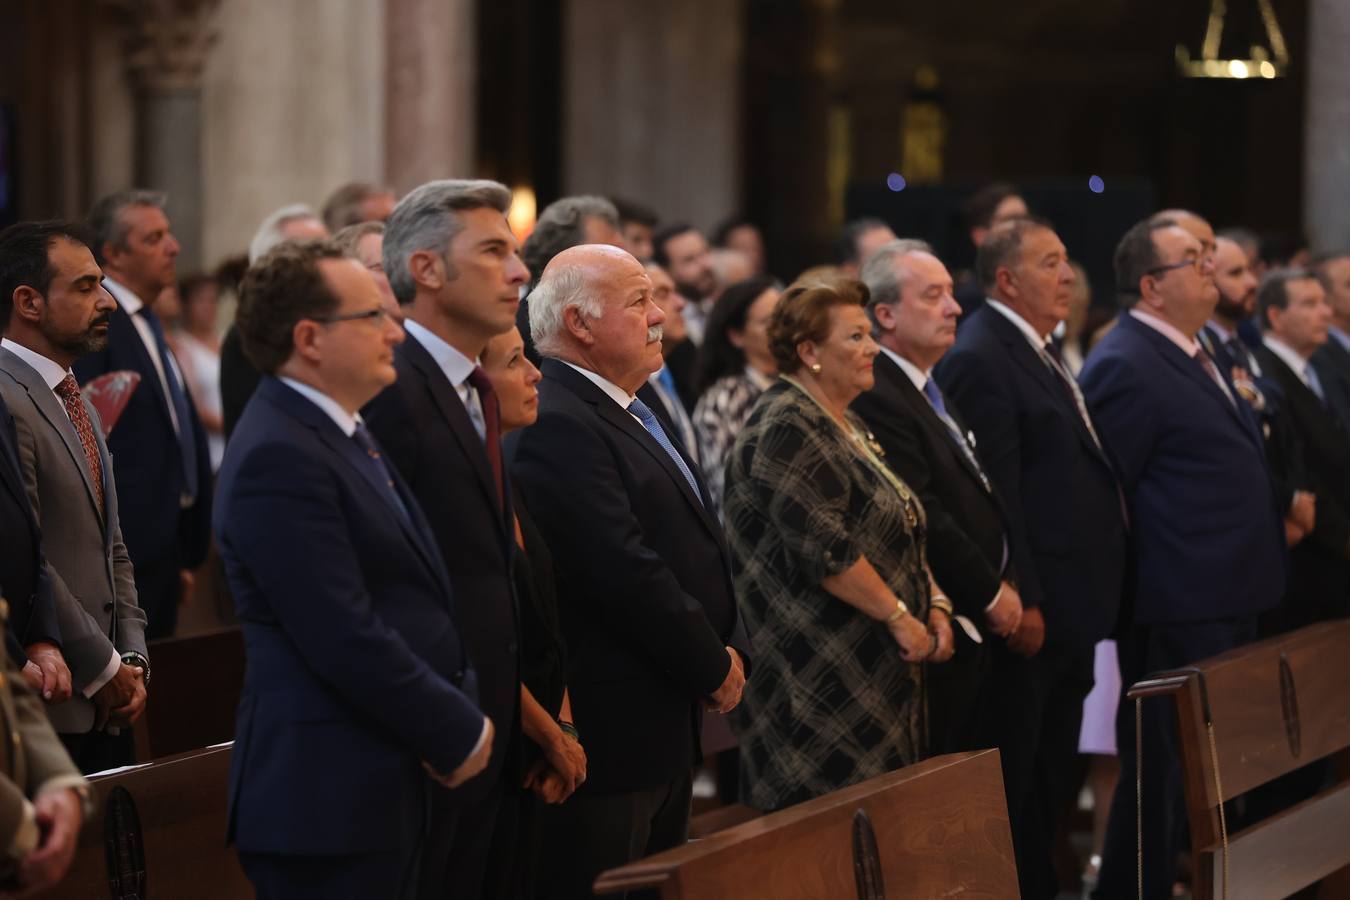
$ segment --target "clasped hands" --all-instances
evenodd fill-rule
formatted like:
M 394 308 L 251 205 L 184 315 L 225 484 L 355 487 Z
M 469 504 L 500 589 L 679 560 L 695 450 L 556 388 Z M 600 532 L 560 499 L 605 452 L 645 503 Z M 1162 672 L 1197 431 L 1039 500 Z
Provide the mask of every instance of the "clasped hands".
M 901 658 L 907 662 L 926 662 L 941 663 L 950 660 L 955 653 L 954 638 L 950 618 L 945 610 L 933 606 L 929 611 L 926 624 L 912 615 L 903 615 L 887 623 L 887 627 L 900 648 Z
M 533 791 L 543 801 L 550 804 L 561 804 L 576 791 L 587 778 L 587 759 L 583 748 L 577 739 L 559 729 L 542 749 L 544 756 L 535 762 L 527 774 L 523 786 Z
M 101 730 L 107 726 L 125 727 L 134 724 L 144 712 L 147 697 L 142 668 L 119 662 L 118 670 L 110 680 L 92 696 L 96 713 L 95 730 Z
M 54 644 L 44 641 L 39 641 L 27 646 L 25 650 L 28 660 L 21 672 L 28 687 L 48 704 L 56 704 L 64 702 L 70 698 L 72 691 L 71 673 L 59 649 Z
M 33 799 L 34 812 L 41 836 L 38 845 L 19 862 L 18 879 L 20 887 L 18 893 L 9 896 L 25 898 L 55 886 L 65 875 L 73 861 L 79 832 L 83 821 L 83 806 L 80 798 L 72 788 L 44 792 Z

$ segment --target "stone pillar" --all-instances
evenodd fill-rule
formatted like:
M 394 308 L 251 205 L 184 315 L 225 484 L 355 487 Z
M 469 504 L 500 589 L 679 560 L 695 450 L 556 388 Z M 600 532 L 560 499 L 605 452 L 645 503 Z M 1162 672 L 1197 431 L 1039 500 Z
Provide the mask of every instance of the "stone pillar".
M 741 207 L 740 136 L 743 0 L 685 0 L 663 3 L 636 3 L 631 0 L 571 0 L 564 6 L 564 127 L 563 188 L 565 192 L 614 194 L 652 205 L 666 220 L 685 219 L 705 229 Z
M 216 34 L 212 19 L 220 0 L 106 0 L 126 25 L 126 65 L 136 95 L 134 186 L 167 192 L 167 215 L 182 247 L 179 270 L 192 271 L 201 265 L 203 242 L 202 114 L 202 72 Z
M 386 179 L 400 194 L 430 179 L 475 177 L 476 132 L 477 17 L 475 0 L 386 0 L 386 76 L 385 83 Z
M 1308 12 L 1308 50 L 1303 64 L 1308 74 L 1305 125 L 1304 225 L 1314 249 L 1320 251 L 1341 250 L 1350 246 L 1350 207 L 1345 203 L 1350 191 L 1350 65 L 1344 49 L 1350 45 L 1350 5 L 1343 0 L 1310 0 Z

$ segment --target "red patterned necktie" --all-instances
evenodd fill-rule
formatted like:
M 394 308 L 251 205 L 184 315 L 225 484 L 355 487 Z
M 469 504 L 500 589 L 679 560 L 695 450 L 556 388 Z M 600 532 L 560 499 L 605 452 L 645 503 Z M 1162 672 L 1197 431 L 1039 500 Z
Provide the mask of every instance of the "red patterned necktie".
M 484 442 L 486 454 L 496 483 L 499 508 L 504 508 L 505 500 L 503 469 L 500 440 L 500 417 L 498 401 L 490 379 L 485 370 L 480 366 L 475 366 L 467 378 L 468 382 L 478 393 L 484 424 Z
M 61 399 L 79 437 L 86 459 L 100 516 L 105 515 L 105 501 L 102 463 L 93 424 L 84 405 L 79 387 L 73 375 L 68 374 L 53 390 Z

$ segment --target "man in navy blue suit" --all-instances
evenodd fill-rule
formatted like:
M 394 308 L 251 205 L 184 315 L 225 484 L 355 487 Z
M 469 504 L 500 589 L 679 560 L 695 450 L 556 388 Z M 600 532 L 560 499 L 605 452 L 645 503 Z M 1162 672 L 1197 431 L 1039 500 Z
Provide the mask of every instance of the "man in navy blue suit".
M 1118 466 L 1131 512 L 1131 616 L 1119 645 L 1123 685 L 1128 686 L 1150 672 L 1183 666 L 1243 644 L 1255 637 L 1257 616 L 1279 603 L 1285 579 L 1284 531 L 1255 416 L 1196 338 L 1218 303 L 1211 249 L 1172 219 L 1154 217 L 1133 227 L 1120 242 L 1115 257 L 1117 288 L 1125 309 L 1114 328 L 1094 350 L 1083 373 L 1083 387 L 1099 429 Z M 1097 897 L 1136 897 L 1135 774 L 1140 764 L 1144 770 L 1144 897 L 1171 897 L 1175 854 L 1181 842 L 1179 761 L 1173 726 L 1164 703 L 1145 703 L 1143 760 L 1135 760 L 1134 710 L 1123 702 L 1117 725 L 1122 774 L 1111 811 Z
M 416 501 L 360 420 L 358 410 L 395 379 L 393 352 L 403 333 L 387 316 L 370 273 L 329 242 L 280 245 L 250 271 L 243 284 L 238 324 L 245 352 L 265 376 L 236 428 L 221 469 L 215 527 L 246 643 L 248 666 L 239 712 L 230 783 L 229 835 L 260 898 L 412 897 L 431 781 L 454 788 L 485 769 L 491 751 L 493 724 L 477 709 L 475 681 L 454 616 L 450 581 L 430 529 Z
M 1000 748 L 1023 898 L 1044 900 L 1058 893 L 1051 846 L 1058 815 L 1072 794 L 1071 769 L 1077 750 L 1083 701 L 1093 684 L 1094 644 L 1110 634 L 1117 620 L 1124 572 L 1125 526 L 1117 481 L 1078 387 L 1048 336 L 1067 316 L 1074 277 L 1063 243 L 1045 221 L 1023 217 L 992 228 L 978 252 L 977 273 L 990 297 L 959 327 L 957 342 L 935 371 L 944 394 L 955 402 L 974 432 L 980 459 L 1007 515 L 1007 546 L 1025 612 L 1008 639 L 990 642 L 991 672 L 980 719 L 984 743 Z
M 94 205 L 89 217 L 95 254 L 105 273 L 104 285 L 118 302 L 110 318 L 107 347 L 80 359 L 73 370 L 81 385 L 110 371 L 128 370 L 140 373 L 141 381 L 107 440 L 113 460 L 124 541 L 134 567 L 138 598 L 147 618 L 146 639 L 170 636 L 176 627 L 179 601 L 191 584 L 191 571 L 203 562 L 209 541 L 211 469 L 204 429 L 152 305 L 161 292 L 174 283 L 179 248 L 164 211 L 165 196 L 147 191 L 129 191 L 107 196 Z

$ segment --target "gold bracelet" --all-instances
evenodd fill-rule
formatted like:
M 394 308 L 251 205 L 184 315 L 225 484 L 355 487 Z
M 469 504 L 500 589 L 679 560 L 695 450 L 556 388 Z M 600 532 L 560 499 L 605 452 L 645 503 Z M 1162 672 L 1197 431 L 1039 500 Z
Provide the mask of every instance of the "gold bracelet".
M 902 618 L 909 615 L 910 611 L 904 601 L 897 598 L 897 607 L 884 621 L 886 625 L 890 625 Z
M 941 594 L 936 594 L 930 600 L 930 608 L 942 610 L 950 619 L 954 614 L 954 608 L 949 598 L 945 595 Z

